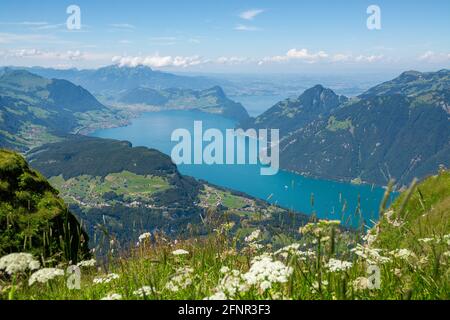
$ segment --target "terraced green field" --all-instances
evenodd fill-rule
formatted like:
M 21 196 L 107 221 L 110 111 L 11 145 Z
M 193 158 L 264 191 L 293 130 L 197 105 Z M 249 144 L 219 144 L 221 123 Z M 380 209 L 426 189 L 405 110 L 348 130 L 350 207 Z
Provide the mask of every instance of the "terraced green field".
M 66 180 L 61 176 L 49 178 L 50 183 L 57 189 L 61 191 L 61 195 L 67 202 L 79 204 L 81 201 L 88 206 L 90 205 L 95 206 L 95 205 L 118 202 L 120 198 L 126 201 L 151 201 L 153 194 L 167 190 L 170 188 L 169 182 L 165 178 L 156 176 L 144 176 L 135 174 L 124 170 L 123 172 L 110 174 L 104 178 L 87 175 L 83 175 Z M 106 194 L 110 194 L 109 196 L 105 198 Z

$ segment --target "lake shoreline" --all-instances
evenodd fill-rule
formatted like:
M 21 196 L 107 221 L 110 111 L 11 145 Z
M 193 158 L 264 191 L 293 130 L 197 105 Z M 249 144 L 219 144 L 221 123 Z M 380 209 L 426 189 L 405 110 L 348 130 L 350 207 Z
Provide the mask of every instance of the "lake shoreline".
M 379 205 L 384 195 L 385 190 L 381 187 L 369 184 L 352 184 L 347 181 L 338 181 L 308 176 L 282 169 L 274 176 L 260 176 L 258 165 L 218 165 L 214 166 L 202 165 L 179 165 L 179 169 L 182 174 L 228 189 L 233 190 L 292 211 L 310 215 L 314 213 L 321 219 L 350 219 L 350 224 L 359 219 L 360 211 L 364 216 L 366 223 L 377 220 Z M 89 135 L 96 137 L 130 141 L 134 146 L 143 146 L 155 149 L 170 155 L 174 143 L 170 138 L 174 129 L 179 128 L 192 129 L 194 121 L 202 120 L 206 128 L 217 128 L 221 130 L 228 128 L 235 127 L 235 123 L 225 118 L 208 113 L 189 111 L 164 111 L 160 112 L 146 112 L 135 118 L 131 119 L 129 125 L 111 129 L 97 130 Z

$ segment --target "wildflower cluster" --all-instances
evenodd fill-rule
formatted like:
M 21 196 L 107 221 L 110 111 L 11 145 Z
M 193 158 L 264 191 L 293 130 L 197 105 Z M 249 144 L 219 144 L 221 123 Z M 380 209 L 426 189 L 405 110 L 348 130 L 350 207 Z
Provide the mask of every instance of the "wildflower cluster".
M 35 260 L 31 254 L 27 253 L 13 253 L 8 255 L 1 257 L 0 260 L 0 270 L 3 270 L 10 275 L 27 271 L 28 270 L 32 271 L 39 269 L 40 265 L 39 261 Z
M 326 266 L 329 270 L 331 272 L 336 272 L 345 271 L 351 268 L 353 264 L 351 262 L 338 260 L 339 259 L 330 258 Z
M 86 260 L 82 261 L 77 264 L 78 267 L 82 267 L 86 268 L 95 267 L 97 263 L 98 262 L 94 259 L 89 259 L 91 260 Z
M 109 294 L 100 300 L 122 300 L 123 298 L 121 294 L 113 293 L 111 293 Z
M 147 232 L 142 234 L 141 234 L 138 239 L 139 240 L 138 244 L 141 243 L 143 243 L 150 240 L 151 238 L 151 233 Z
M 109 283 L 114 280 L 119 279 L 119 275 L 115 273 L 111 273 L 105 276 L 102 276 L 94 278 L 93 281 L 94 284 L 105 284 Z
M 189 252 L 183 249 L 178 249 L 176 250 L 175 250 L 171 253 L 176 256 L 188 255 L 189 253 Z
M 192 275 L 194 271 L 192 268 L 186 267 L 181 268 L 177 269 L 176 273 L 172 276 L 170 280 L 166 285 L 166 289 L 173 292 L 177 292 L 182 289 L 185 289 L 192 284 Z
M 142 298 L 145 298 L 150 296 L 155 292 L 156 292 L 154 288 L 149 286 L 144 286 L 140 288 L 139 289 L 134 291 L 133 294 L 133 295 L 138 296 Z
M 29 284 L 30 286 L 37 282 L 40 283 L 45 283 L 58 277 L 64 276 L 64 270 L 56 268 L 43 268 L 33 273 L 29 279 Z
M 249 285 L 254 285 L 259 287 L 262 292 L 264 292 L 272 287 L 273 283 L 286 283 L 289 277 L 293 272 L 292 268 L 286 266 L 280 261 L 274 261 L 270 255 L 265 254 L 260 256 L 256 257 L 252 260 L 250 270 L 242 276 Z
M 299 228 L 300 234 L 305 235 L 310 235 L 314 237 L 317 241 L 321 242 L 329 240 L 331 231 L 340 225 L 340 220 L 321 220 L 315 223 L 309 223 L 304 226 Z

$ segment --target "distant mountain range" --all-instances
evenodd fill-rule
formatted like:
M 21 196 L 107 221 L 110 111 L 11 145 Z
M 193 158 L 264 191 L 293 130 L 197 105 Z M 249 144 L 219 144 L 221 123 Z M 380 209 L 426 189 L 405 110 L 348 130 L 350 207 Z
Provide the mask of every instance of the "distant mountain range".
M 262 227 L 276 234 L 279 229 L 295 234 L 299 225 L 307 220 L 306 216 L 298 214 L 294 222 L 287 211 L 241 193 L 235 192 L 181 175 L 169 157 L 156 150 L 140 147 L 132 147 L 130 142 L 71 135 L 67 141 L 45 145 L 35 149 L 27 155 L 30 165 L 44 174 L 53 186 L 60 191 L 60 195 L 69 205 L 71 210 L 84 225 L 90 237 L 92 246 L 102 245 L 106 232 L 109 237 L 114 237 L 124 244 L 130 244 L 144 231 L 160 231 L 171 237 L 185 237 L 205 234 L 214 223 L 227 220 L 236 223 L 233 232 L 237 233 L 241 228 Z
M 402 185 L 409 183 L 413 177 L 422 177 L 436 172 L 439 165 L 450 166 L 450 70 L 442 70 L 437 72 L 423 73 L 413 71 L 405 72 L 397 78 L 374 87 L 356 98 L 350 99 L 334 94 L 331 90 L 316 86 L 306 91 L 297 99 L 280 102 L 257 118 L 244 122 L 243 127 L 255 127 L 278 128 L 282 131 L 281 152 L 281 167 L 306 175 L 335 180 L 352 181 L 363 181 L 385 186 L 392 177 Z
M 227 97 L 221 87 L 216 86 L 211 88 L 199 91 L 188 89 L 170 88 L 172 89 L 157 90 L 144 87 L 140 87 L 126 91 L 118 100 L 121 103 L 128 105 L 143 105 L 156 108 L 158 110 L 197 110 L 218 115 L 240 121 L 244 121 L 249 119 L 248 111 L 242 105 L 231 100 Z
M 206 89 L 218 84 L 217 80 L 214 80 L 206 77 L 194 76 L 184 76 L 153 70 L 149 67 L 145 66 L 129 67 L 121 67 L 117 65 L 112 65 L 96 69 L 87 69 L 83 70 L 75 69 L 59 69 L 35 67 L 26 69 L 31 72 L 49 78 L 65 79 L 83 87 L 95 94 L 111 95 L 140 87 L 145 87 L 160 90 L 160 89 L 175 88 L 201 90 Z
M 116 93 L 114 103 L 125 104 L 117 108 L 107 107 L 82 86 L 76 85 L 65 79 L 50 79 L 30 72 L 26 70 L 11 68 L 2 68 L 0 72 L 0 146 L 16 150 L 25 151 L 41 144 L 59 140 L 65 135 L 70 133 L 85 132 L 100 128 L 124 125 L 129 119 L 145 109 L 135 110 L 128 105 L 133 104 L 155 107 L 159 110 L 197 110 L 223 116 L 239 121 L 249 118 L 248 113 L 242 105 L 227 98 L 222 89 L 218 86 L 199 91 L 188 89 L 172 89 L 158 90 L 139 86 L 129 90 L 123 90 L 121 94 Z M 146 83 L 134 78 L 130 68 L 125 68 L 125 73 L 136 85 Z M 41 74 L 51 75 L 60 71 L 53 69 L 45 69 L 31 68 L 28 70 L 41 70 Z M 117 79 L 105 70 L 100 73 L 111 79 L 112 87 Z M 146 68 L 137 68 L 136 74 L 154 72 Z M 82 74 L 86 71 L 69 71 L 62 72 L 61 77 L 67 73 Z M 121 74 L 114 66 L 109 70 L 115 70 Z

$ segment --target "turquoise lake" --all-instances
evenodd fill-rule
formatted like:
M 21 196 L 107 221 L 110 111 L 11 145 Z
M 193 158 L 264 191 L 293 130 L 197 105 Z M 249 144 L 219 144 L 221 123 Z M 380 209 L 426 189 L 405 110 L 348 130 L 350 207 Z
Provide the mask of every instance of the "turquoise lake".
M 310 178 L 281 170 L 274 176 L 260 176 L 260 165 L 210 165 L 202 164 L 200 165 L 182 165 L 178 166 L 181 173 L 221 186 L 233 189 L 270 202 L 288 209 L 309 214 L 315 213 L 319 218 L 338 219 L 348 226 L 356 226 L 360 224 L 360 211 L 367 225 L 378 219 L 378 208 L 384 194 L 383 188 L 366 185 L 358 185 Z M 144 146 L 156 149 L 170 155 L 172 149 L 178 142 L 171 142 L 171 135 L 174 129 L 183 128 L 193 131 L 194 121 L 202 121 L 204 130 L 208 128 L 216 128 L 224 131 L 228 128 L 234 128 L 234 122 L 219 116 L 193 111 L 165 111 L 167 112 L 146 113 L 131 121 L 130 125 L 123 127 L 99 130 L 90 135 L 97 137 L 129 141 L 135 146 Z

